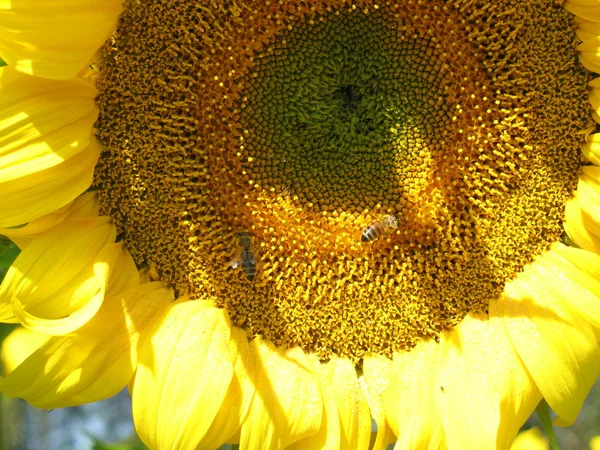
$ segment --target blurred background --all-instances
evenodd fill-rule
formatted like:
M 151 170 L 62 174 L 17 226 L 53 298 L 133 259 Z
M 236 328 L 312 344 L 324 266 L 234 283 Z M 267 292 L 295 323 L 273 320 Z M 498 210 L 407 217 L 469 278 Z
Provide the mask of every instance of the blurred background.
M 0 432 L 0 450 L 141 450 L 147 448 L 136 438 L 131 417 L 131 408 L 129 394 L 125 390 L 118 395 L 101 402 L 69 408 L 50 410 L 40 410 L 27 405 L 24 401 L 3 396 L 1 400 L 2 406 L 0 410 L 2 426 Z M 600 434 L 600 383 L 596 383 L 587 399 L 578 419 L 572 427 L 555 429 L 558 442 L 561 450 L 576 450 L 589 449 L 590 438 Z M 535 414 L 525 424 L 524 429 L 536 426 L 542 429 L 540 421 Z M 231 449 L 231 446 L 224 446 L 220 450 Z

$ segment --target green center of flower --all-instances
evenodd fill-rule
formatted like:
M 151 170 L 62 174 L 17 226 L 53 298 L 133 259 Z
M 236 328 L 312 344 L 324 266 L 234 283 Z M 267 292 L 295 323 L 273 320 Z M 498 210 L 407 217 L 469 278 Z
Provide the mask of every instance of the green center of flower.
M 254 156 L 249 171 L 250 177 L 263 186 L 296 194 L 302 203 L 310 203 L 323 210 L 339 209 L 347 212 L 360 213 L 366 208 L 397 209 L 403 193 L 409 190 L 414 181 L 410 174 L 421 172 L 426 178 L 431 169 L 415 145 L 420 135 L 434 141 L 442 137 L 451 120 L 450 104 L 444 101 L 442 72 L 430 60 L 439 56 L 431 39 L 399 37 L 397 21 L 383 10 L 370 13 L 330 14 L 312 25 L 297 27 L 282 32 L 268 48 L 260 54 L 247 77 L 249 85 L 241 93 L 239 124 L 245 129 L 245 149 Z
M 183 0 L 157 2 L 151 7 L 130 5 L 104 51 L 105 60 L 101 67 L 98 134 L 106 149 L 95 173 L 104 212 L 112 216 L 137 263 L 154 266 L 161 277 L 191 298 L 210 299 L 227 309 L 234 324 L 283 346 L 300 346 L 326 359 L 335 354 L 357 360 L 372 352 L 389 356 L 457 324 L 469 311 L 483 311 L 521 269 L 561 235 L 564 205 L 576 185 L 582 130 L 589 126 L 586 87 L 590 75 L 578 64 L 569 14 L 552 1 L 438 2 L 383 2 L 341 6 L 333 1 L 261 2 L 197 7 Z

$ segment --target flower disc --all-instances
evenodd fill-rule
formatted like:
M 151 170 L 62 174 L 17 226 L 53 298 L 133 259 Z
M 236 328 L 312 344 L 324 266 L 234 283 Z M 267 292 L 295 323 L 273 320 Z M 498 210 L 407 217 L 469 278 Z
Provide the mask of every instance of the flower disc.
M 576 185 L 583 131 L 591 125 L 585 88 L 592 76 L 577 62 L 571 17 L 557 1 L 385 1 L 229 2 L 225 4 L 177 0 L 141 5 L 130 1 L 113 37 L 107 42 L 101 66 L 98 135 L 105 148 L 95 174 L 104 212 L 112 216 L 137 263 L 150 265 L 181 294 L 210 299 L 227 310 L 233 323 L 284 348 L 298 345 L 326 360 L 337 354 L 356 361 L 368 354 L 392 355 L 459 323 L 468 312 L 484 311 L 523 267 L 561 236 L 565 203 Z M 375 238 L 364 243 L 360 235 L 370 225 L 376 229 Z

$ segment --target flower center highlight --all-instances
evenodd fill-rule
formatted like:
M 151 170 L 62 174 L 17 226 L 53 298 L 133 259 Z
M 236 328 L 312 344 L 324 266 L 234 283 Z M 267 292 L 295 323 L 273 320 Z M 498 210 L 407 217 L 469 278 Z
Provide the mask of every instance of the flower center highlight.
M 583 129 L 591 125 L 585 84 L 592 78 L 577 62 L 571 16 L 552 0 L 531 3 L 519 1 L 344 2 L 336 1 L 283 2 L 244 1 L 220 6 L 195 5 L 183 0 L 128 5 L 99 65 L 100 115 L 96 129 L 105 149 L 95 175 L 104 213 L 111 215 L 138 265 L 149 264 L 182 295 L 213 300 L 228 310 L 234 324 L 283 346 L 300 346 L 326 359 L 335 354 L 358 361 L 370 352 L 390 356 L 459 323 L 469 311 L 483 311 L 521 269 L 561 236 L 564 205 L 577 183 Z

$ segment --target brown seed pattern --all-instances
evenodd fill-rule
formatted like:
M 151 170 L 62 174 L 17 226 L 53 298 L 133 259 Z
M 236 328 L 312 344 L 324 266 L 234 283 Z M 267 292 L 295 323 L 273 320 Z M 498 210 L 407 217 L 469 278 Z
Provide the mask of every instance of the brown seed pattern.
M 499 295 L 505 282 L 560 236 L 564 205 L 576 183 L 582 130 L 591 125 L 586 89 L 590 76 L 577 61 L 571 16 L 556 1 L 479 1 L 234 1 L 130 1 L 115 33 L 105 47 L 100 69 L 98 134 L 105 148 L 95 176 L 104 211 L 113 217 L 136 262 L 150 264 L 181 293 L 213 300 L 228 310 L 234 324 L 283 346 L 300 345 L 327 360 L 333 353 L 358 360 L 368 353 L 391 355 L 458 323 L 470 311 L 485 311 L 489 301 Z M 238 249 L 238 230 L 247 230 L 252 236 L 260 270 L 252 284 L 230 264 Z M 399 217 L 399 227 L 370 245 L 363 245 L 357 237 L 366 226 L 387 213 Z

